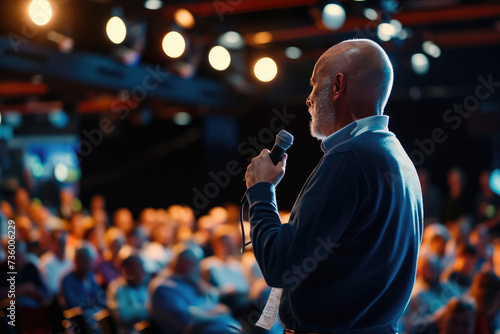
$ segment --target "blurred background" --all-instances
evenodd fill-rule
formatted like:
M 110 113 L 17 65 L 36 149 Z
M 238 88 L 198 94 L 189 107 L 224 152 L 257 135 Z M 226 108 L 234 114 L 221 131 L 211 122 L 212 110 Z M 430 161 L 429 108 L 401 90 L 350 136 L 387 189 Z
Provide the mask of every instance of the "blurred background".
M 419 166 L 428 168 L 434 181 L 445 191 L 445 174 L 451 166 L 464 168 L 472 193 L 477 189 L 477 175 L 481 169 L 500 167 L 500 117 L 498 92 L 494 91 L 484 100 L 467 100 L 466 117 L 453 112 L 462 119 L 446 120 L 446 111 L 475 93 L 475 87 L 481 83 L 478 77 L 499 81 L 500 3 L 496 1 L 443 0 L 439 1 L 358 1 L 276 0 L 158 1 L 67 0 L 37 1 L 1 0 L 0 5 L 0 115 L 0 169 L 2 194 L 7 197 L 21 185 L 47 205 L 56 207 L 60 188 L 74 188 L 85 206 L 96 192 L 105 196 L 111 209 L 126 205 L 136 214 L 144 207 L 181 203 L 193 206 L 198 189 L 210 203 L 199 206 L 201 214 L 212 206 L 239 199 L 244 189 L 242 176 L 255 148 L 272 147 L 272 139 L 265 133 L 251 145 L 248 136 L 258 136 L 260 129 L 269 128 L 275 109 L 296 116 L 275 123 L 295 135 L 296 143 L 289 151 L 290 159 L 287 175 L 279 189 L 280 206 L 290 209 L 301 186 L 321 156 L 320 144 L 308 134 L 308 115 L 305 102 L 310 90 L 308 83 L 316 60 L 329 47 L 348 38 L 369 38 L 380 43 L 390 56 L 395 72 L 394 88 L 386 112 L 391 118 L 390 128 L 399 137 L 407 151 L 423 150 L 415 143 L 432 137 L 433 129 L 442 128 L 447 138 L 423 155 L 416 153 L 411 157 Z M 213 179 L 208 174 L 226 170 L 227 161 L 237 160 L 240 173 L 231 176 L 229 184 L 215 194 L 203 189 Z

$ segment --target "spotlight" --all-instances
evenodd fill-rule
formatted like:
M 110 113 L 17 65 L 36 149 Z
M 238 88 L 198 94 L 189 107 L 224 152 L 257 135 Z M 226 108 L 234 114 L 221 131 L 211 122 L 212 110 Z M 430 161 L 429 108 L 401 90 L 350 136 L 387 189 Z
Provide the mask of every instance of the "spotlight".
M 441 51 L 439 47 L 437 45 L 430 41 L 426 41 L 422 43 L 422 48 L 425 53 L 435 58 L 437 58 L 441 55 Z
M 186 126 L 190 124 L 192 119 L 190 114 L 186 112 L 178 112 L 174 115 L 173 119 L 173 123 L 177 125 L 184 126 Z
M 69 117 L 64 111 L 60 110 L 54 110 L 48 115 L 48 119 L 51 124 L 56 128 L 60 129 L 66 127 L 69 123 Z
M 68 179 L 69 172 L 68 167 L 65 165 L 61 163 L 60 163 L 56 165 L 54 171 L 54 175 L 57 181 L 62 182 L 66 181 L 67 177 Z
M 389 23 L 394 27 L 394 33 L 391 35 L 393 36 L 397 35 L 402 29 L 403 28 L 401 22 L 395 19 L 391 19 Z
M 52 10 L 50 5 L 47 0 L 32 0 L 29 6 L 28 12 L 30 17 L 35 24 L 39 25 L 43 25 L 47 24 L 50 20 L 52 15 Z
M 299 59 L 302 55 L 302 50 L 297 47 L 293 47 L 293 46 L 285 49 L 285 56 L 291 59 Z
M 368 19 L 373 21 L 378 19 L 378 15 L 377 11 L 371 8 L 365 8 L 363 11 L 363 15 Z
M 163 50 L 168 57 L 174 58 L 178 58 L 184 53 L 186 46 L 185 40 L 181 34 L 175 31 L 170 31 L 172 32 L 167 33 L 163 39 L 162 46 Z
M 266 44 L 272 41 L 272 35 L 270 32 L 264 31 L 262 32 L 257 33 L 253 36 L 253 40 L 255 44 Z
M 225 70 L 229 66 L 231 61 L 231 57 L 229 53 L 224 47 L 220 46 L 214 46 L 210 51 L 208 56 L 210 65 L 215 69 L 219 71 Z
M 277 66 L 273 59 L 272 59 L 268 57 L 263 57 L 265 58 L 262 58 L 258 61 L 257 62 L 254 67 L 254 72 L 256 76 L 260 81 L 264 82 L 268 82 L 274 79 L 278 71 Z
M 243 39 L 241 35 L 238 33 L 234 31 L 228 31 L 220 36 L 218 40 L 218 43 L 228 49 L 242 49 L 244 45 Z
M 428 72 L 429 68 L 429 63 L 428 59 L 424 54 L 420 53 L 415 53 L 411 58 L 411 65 L 414 72 L 420 75 L 422 75 Z
M 489 184 L 492 191 L 497 194 L 500 195 L 500 169 L 496 169 L 491 172 L 490 177 Z
M 127 32 L 127 30 L 125 24 L 122 19 L 117 16 L 114 16 L 108 20 L 106 27 L 106 32 L 108 36 L 108 37 L 114 44 L 118 44 L 122 43 L 125 39 Z
M 396 29 L 392 24 L 388 23 L 380 23 L 377 29 L 377 35 L 381 41 L 389 41 L 396 33 Z
M 344 24 L 346 16 L 345 9 L 344 11 L 343 7 L 337 4 L 329 4 L 324 7 L 322 14 L 322 19 L 323 23 L 328 29 L 332 30 L 336 30 L 340 28 Z
M 195 24 L 195 20 L 192 14 L 187 9 L 181 8 L 175 11 L 174 18 L 175 22 L 181 27 L 188 29 L 192 28 Z
M 408 28 L 405 28 L 398 32 L 397 37 L 401 40 L 405 40 L 410 37 L 409 30 Z
M 163 4 L 161 0 L 146 0 L 144 4 L 144 7 L 147 9 L 152 10 L 156 10 L 162 7 Z

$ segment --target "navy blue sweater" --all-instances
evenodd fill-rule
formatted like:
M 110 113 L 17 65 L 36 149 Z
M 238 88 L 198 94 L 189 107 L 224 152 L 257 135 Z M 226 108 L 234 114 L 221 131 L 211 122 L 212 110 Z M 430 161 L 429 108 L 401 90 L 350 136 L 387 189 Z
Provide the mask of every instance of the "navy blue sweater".
M 282 323 L 295 331 L 333 333 L 395 333 L 397 323 L 409 300 L 415 279 L 417 258 L 423 227 L 423 215 L 420 185 L 414 166 L 395 136 L 384 127 L 366 127 L 362 132 L 355 122 L 336 133 L 336 138 L 324 146 L 325 154 L 304 185 L 293 208 L 288 224 L 281 224 L 275 196 L 275 189 L 272 184 L 261 182 L 248 189 L 247 194 L 250 206 L 251 237 L 256 258 L 266 280 L 270 286 L 284 288 L 279 313 Z

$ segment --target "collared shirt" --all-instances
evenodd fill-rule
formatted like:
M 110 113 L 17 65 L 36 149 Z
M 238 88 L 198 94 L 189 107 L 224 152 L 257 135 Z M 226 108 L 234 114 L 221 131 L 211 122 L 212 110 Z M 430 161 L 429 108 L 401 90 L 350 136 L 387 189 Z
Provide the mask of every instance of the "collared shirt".
M 367 131 L 371 131 L 380 130 L 388 131 L 388 125 L 389 117 L 384 115 L 376 115 L 364 118 L 363 118 L 353 122 L 332 134 L 323 140 L 321 144 L 321 149 L 326 153 L 336 146 Z
M 281 224 L 273 184 L 261 182 L 246 190 L 250 208 L 251 237 L 255 255 L 267 284 L 283 289 L 279 311 L 280 320 L 291 329 L 300 332 L 375 334 L 397 332 L 397 322 L 409 302 L 416 274 L 416 266 L 423 225 L 422 198 L 418 177 L 414 166 L 394 134 L 387 130 L 388 116 L 374 116 L 353 122 L 324 140 L 322 146 L 325 153 L 301 190 L 292 210 L 288 224 Z

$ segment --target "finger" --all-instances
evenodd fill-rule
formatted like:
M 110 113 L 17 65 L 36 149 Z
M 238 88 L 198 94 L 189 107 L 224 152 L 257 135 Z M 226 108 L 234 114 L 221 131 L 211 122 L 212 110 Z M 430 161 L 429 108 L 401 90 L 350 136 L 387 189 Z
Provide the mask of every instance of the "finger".
M 285 153 L 278 164 L 277 163 L 276 167 L 281 168 L 286 168 L 287 157 L 288 157 L 287 153 Z

